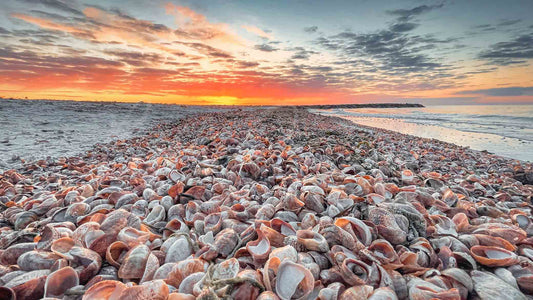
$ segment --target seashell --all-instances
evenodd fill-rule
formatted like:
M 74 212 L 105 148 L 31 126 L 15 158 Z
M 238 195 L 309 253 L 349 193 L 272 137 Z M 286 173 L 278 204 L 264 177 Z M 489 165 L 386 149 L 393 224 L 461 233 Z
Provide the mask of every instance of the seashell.
M 168 222 L 163 230 L 163 239 L 167 239 L 174 233 L 185 232 L 189 231 L 187 227 L 184 223 L 177 219 L 173 219 Z
M 44 288 L 46 279 L 49 273 L 49 270 L 37 270 L 24 273 L 12 279 L 3 286 L 12 290 L 16 295 L 16 299 L 39 299 L 43 297 L 44 293 Z
M 377 228 L 380 235 L 394 245 L 403 243 L 406 241 L 407 235 L 398 225 L 394 216 L 391 212 L 382 208 L 376 207 L 369 211 L 369 220 L 376 225 L 376 229 Z
M 344 292 L 345 288 L 343 284 L 338 282 L 334 282 L 336 283 L 329 284 L 326 288 L 321 289 L 317 297 L 317 299 L 324 300 L 334 300 L 338 299 L 340 295 Z
M 197 298 L 197 297 L 194 296 L 189 294 L 186 294 L 174 292 L 172 293 L 170 293 L 169 296 L 167 300 L 193 300 Z
M 488 272 L 474 270 L 471 273 L 471 277 L 474 284 L 474 289 L 481 299 L 528 299 L 525 295 L 517 289 L 500 279 L 496 276 Z
M 165 209 L 162 205 L 156 205 L 145 218 L 144 221 L 146 224 L 153 225 L 158 222 L 164 220 L 165 220 L 166 216 Z
M 180 285 L 184 278 L 194 273 L 201 272 L 205 272 L 207 269 L 205 262 L 199 259 L 188 259 L 173 265 L 172 271 L 165 277 L 165 282 L 175 287 L 175 288 L 179 288 Z
M 504 281 L 510 285 L 516 288 L 516 289 L 520 289 L 517 283 L 517 281 L 512 272 L 507 269 L 503 268 L 498 268 L 494 270 L 494 275 L 495 275 L 500 279 Z
M 16 219 L 14 223 L 15 230 L 20 230 L 26 228 L 26 226 L 35 221 L 38 220 L 39 216 L 37 213 L 30 211 L 26 211 L 19 214 L 17 214 Z
M 149 248 L 145 245 L 137 245 L 128 251 L 125 255 L 123 264 L 119 267 L 118 275 L 120 278 L 127 279 L 141 279 L 141 282 L 147 281 L 151 279 L 159 267 L 159 262 L 157 258 L 151 252 Z
M 473 258 L 481 264 L 491 267 L 505 266 L 509 266 L 514 264 L 518 262 L 518 258 L 516 254 L 503 248 L 498 247 L 494 246 L 473 246 L 470 250 Z
M 183 236 L 179 236 L 169 247 L 166 251 L 165 263 L 182 261 L 192 255 L 193 251 L 192 247 L 187 238 Z
M 268 257 L 270 253 L 271 249 L 270 243 L 264 234 L 260 230 L 256 230 L 257 236 L 258 234 L 258 239 L 254 241 L 251 241 L 246 244 L 246 248 L 256 262 L 265 262 Z
M 371 300 L 379 300 L 384 299 L 393 300 L 397 300 L 398 298 L 394 290 L 388 287 L 380 287 L 376 289 L 375 289 L 372 294 L 368 299 Z
M 221 262 L 222 263 L 216 265 L 211 276 L 212 280 L 216 281 L 217 280 L 223 280 L 228 279 L 235 278 L 239 272 L 240 267 L 239 264 L 238 260 L 236 258 L 232 258 Z
M 206 273 L 202 272 L 196 272 L 198 273 L 193 273 L 184 278 L 182 282 L 180 284 L 178 289 L 179 293 L 189 294 L 193 294 L 193 289 L 195 284 L 201 280 L 202 280 Z
M 61 257 L 53 253 L 41 251 L 34 250 L 30 251 L 24 253 L 18 257 L 17 261 L 17 265 L 22 269 L 20 270 L 30 271 L 46 269 L 50 269 L 57 259 Z
M 257 298 L 257 300 L 278 300 L 280 299 L 276 294 L 271 291 L 263 291 Z
M 79 285 L 79 281 L 78 274 L 73 268 L 69 267 L 64 267 L 48 275 L 45 282 L 44 293 L 45 297 L 55 297 L 60 298 L 65 292 L 65 291 L 75 286 Z
M 20 256 L 25 253 L 31 251 L 35 249 L 37 245 L 36 243 L 18 243 L 20 244 L 15 244 L 11 246 L 2 252 L 0 256 L 0 262 L 5 265 L 13 265 L 17 264 L 17 261 Z
M 496 246 L 505 248 L 507 250 L 512 251 L 516 251 L 517 247 L 508 241 L 502 238 L 483 234 L 474 234 L 473 236 L 476 238 L 479 245 L 488 246 Z
M 219 213 L 214 213 L 209 215 L 204 219 L 204 228 L 205 232 L 211 232 L 216 235 L 221 229 L 222 227 L 223 216 Z
M 352 249 L 356 248 L 356 241 L 353 235 L 352 235 L 345 230 L 335 225 L 328 225 L 318 232 L 324 237 L 330 246 L 335 245 L 341 245 L 347 248 Z
M 521 264 L 517 264 L 509 267 L 508 269 L 517 282 L 509 283 L 510 279 L 503 280 L 514 286 L 515 286 L 517 283 L 521 290 L 529 294 L 533 293 L 533 269 L 531 265 L 526 264 L 522 265 Z
M 202 199 L 203 196 L 205 192 L 206 188 L 205 186 L 194 186 L 190 188 L 184 193 L 182 194 L 190 196 L 194 199 Z
M 120 266 L 123 262 L 124 257 L 127 252 L 128 252 L 130 248 L 128 245 L 121 241 L 117 241 L 117 242 L 112 243 L 108 248 L 106 252 L 106 259 L 108 263 L 117 268 L 120 268 Z
M 351 287 L 347 289 L 340 295 L 339 300 L 362 300 L 369 299 L 369 298 L 372 293 L 374 289 L 372 286 L 366 285 L 359 285 L 361 286 L 357 286 Z
M 256 220 L 271 220 L 274 215 L 276 211 L 274 205 L 273 205 L 269 203 L 265 203 L 267 204 L 263 204 L 258 210 L 255 215 Z
M 429 282 L 420 280 L 417 280 L 415 285 L 413 283 L 409 289 L 409 298 L 412 299 L 460 299 L 460 295 L 459 291 L 455 288 L 448 289 L 440 287 Z
M 146 243 L 149 239 L 150 237 L 150 233 L 141 231 L 133 228 L 131 227 L 126 227 L 120 231 L 117 236 L 118 241 L 124 242 L 124 243 L 130 247 L 132 247 L 137 244 L 142 244 Z
M 365 285 L 370 279 L 371 273 L 371 269 L 368 265 L 361 261 L 350 258 L 346 258 L 342 263 L 341 268 L 340 266 L 341 275 L 343 279 L 347 284 L 352 285 Z
M 325 252 L 329 251 L 328 241 L 320 234 L 310 230 L 298 230 L 296 233 L 297 238 L 297 242 L 302 245 L 308 250 L 321 252 Z
M 450 218 L 444 216 L 436 215 L 431 215 L 430 218 L 433 221 L 437 235 L 450 235 L 456 237 L 457 237 L 456 225 L 455 224 Z
M 372 241 L 372 234 L 369 227 L 362 221 L 358 219 L 350 217 L 342 217 L 344 218 L 339 218 L 335 220 L 335 225 L 340 227 L 346 230 L 351 233 L 362 243 L 366 246 L 369 246 Z
M 373 257 L 378 260 L 381 264 L 386 265 L 398 261 L 399 257 L 391 244 L 388 241 L 379 239 L 372 242 L 368 249 L 372 254 Z
M 89 288 L 84 295 L 82 299 L 124 299 L 156 299 L 163 300 L 168 298 L 169 294 L 169 287 L 161 280 L 155 280 L 141 284 L 142 285 L 128 286 L 118 281 L 106 280 L 97 283 Z
M 314 285 L 313 276 L 310 271 L 301 265 L 284 259 L 279 266 L 276 278 L 276 293 L 281 299 L 302 298 L 306 297 L 313 289 Z
M 4 287 L 0 287 L 0 299 L 5 300 L 15 300 L 16 298 L 16 293 L 10 288 Z M 268 299 L 267 297 L 266 299 Z

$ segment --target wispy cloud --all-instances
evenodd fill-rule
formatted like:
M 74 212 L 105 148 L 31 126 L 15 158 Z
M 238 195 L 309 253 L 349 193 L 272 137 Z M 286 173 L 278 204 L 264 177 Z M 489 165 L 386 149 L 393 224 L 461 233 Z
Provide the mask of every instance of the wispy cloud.
M 269 40 L 274 38 L 272 34 L 270 33 L 268 33 L 261 29 L 255 26 L 249 25 L 242 25 L 241 27 L 247 31 L 256 35 L 262 38 L 269 39 Z
M 505 88 L 496 88 L 486 89 L 470 90 L 458 92 L 457 94 L 464 95 L 474 95 L 497 96 L 533 96 L 533 87 L 507 87 Z
M 510 41 L 495 43 L 488 49 L 481 52 L 478 56 L 480 59 L 487 60 L 489 63 L 497 65 L 508 65 L 528 62 L 526 61 L 533 59 L 533 33 L 522 35 Z

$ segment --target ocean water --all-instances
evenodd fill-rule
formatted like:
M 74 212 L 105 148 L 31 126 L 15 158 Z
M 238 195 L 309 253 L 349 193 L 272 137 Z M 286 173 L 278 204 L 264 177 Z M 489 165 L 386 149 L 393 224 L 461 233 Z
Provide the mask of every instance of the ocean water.
M 124 139 L 135 135 L 153 126 L 158 122 L 168 122 L 201 112 L 219 110 L 211 107 L 202 107 L 136 103 L 109 103 L 62 101 L 34 101 L 8 100 L 0 99 L 0 172 L 17 165 L 21 159 L 29 161 L 50 157 L 71 156 L 79 154 L 90 149 L 95 143 L 105 143 L 115 139 Z
M 476 150 L 485 150 L 505 157 L 527 161 L 533 161 L 533 105 L 443 105 L 441 106 L 429 106 L 422 108 L 389 108 L 316 110 L 315 112 L 327 115 L 334 115 L 351 120 L 358 124 L 390 130 L 426 138 L 433 138 L 447 142 L 469 147 Z

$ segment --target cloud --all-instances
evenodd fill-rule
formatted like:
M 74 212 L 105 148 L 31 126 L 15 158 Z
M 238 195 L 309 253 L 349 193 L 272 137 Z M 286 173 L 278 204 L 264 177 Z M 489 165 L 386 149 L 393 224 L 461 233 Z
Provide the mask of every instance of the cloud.
M 242 25 L 241 27 L 247 31 L 258 36 L 262 38 L 269 39 L 269 40 L 274 38 L 272 34 L 270 33 L 268 33 L 261 29 L 255 26 L 247 25 Z
M 519 19 L 513 19 L 509 20 L 502 20 L 499 24 L 498 22 L 497 26 L 509 26 L 514 25 L 521 22 L 523 20 Z
M 506 88 L 498 88 L 484 89 L 472 90 L 462 91 L 455 94 L 463 95 L 474 95 L 497 96 L 533 96 L 533 87 L 508 87 Z
M 82 12 L 71 5 L 72 1 L 49 0 L 22 0 L 20 1 L 32 4 L 38 4 L 61 11 L 77 15 L 83 15 L 83 13 Z
M 410 23 L 406 22 L 407 23 L 399 23 L 393 24 L 390 28 L 391 31 L 398 32 L 405 32 L 410 31 L 418 27 L 418 24 L 414 23 Z
M 220 42 L 224 42 L 228 44 L 240 45 L 244 45 L 246 42 L 233 31 L 228 24 L 222 23 L 212 23 L 208 21 L 206 17 L 185 6 L 178 6 L 168 2 L 165 6 L 166 13 L 175 17 L 175 21 L 179 28 L 174 31 L 175 35 L 181 38 L 200 40 L 217 40 Z
M 279 49 L 274 47 L 269 44 L 265 44 L 259 44 L 254 46 L 255 49 L 258 50 L 266 52 L 271 52 L 278 51 Z
M 400 21 L 405 22 L 410 20 L 415 17 L 439 8 L 441 8 L 445 5 L 442 2 L 441 4 L 433 5 L 422 5 L 415 7 L 411 9 L 399 9 L 386 11 L 391 15 L 396 16 L 399 22 Z
M 402 73 L 434 72 L 444 66 L 424 53 L 424 49 L 433 47 L 434 43 L 429 40 L 420 39 L 419 37 L 407 35 L 402 31 L 398 31 L 394 24 L 390 28 L 371 33 L 357 33 L 346 31 L 330 37 L 320 37 L 315 42 L 327 49 L 337 51 L 341 54 L 347 57 L 355 57 L 366 58 L 371 61 L 375 67 L 387 72 Z
M 244 61 L 239 61 L 238 63 L 239 67 L 244 68 L 248 68 L 255 67 L 259 66 L 259 64 L 258 62 Z
M 54 22 L 44 18 L 40 18 L 24 14 L 17 13 L 13 13 L 11 16 L 18 19 L 28 22 L 46 29 L 61 31 L 73 34 L 88 34 L 88 31 L 81 29 L 79 29 L 71 25 L 63 24 Z
M 291 59 L 299 59 L 306 60 L 310 58 L 310 55 L 314 54 L 318 54 L 318 52 L 310 50 L 308 50 L 302 47 L 295 47 L 290 50 L 296 51 L 296 53 L 291 56 Z
M 145 53 L 129 51 L 111 50 L 104 50 L 103 53 L 118 58 L 122 62 L 126 63 L 133 66 L 145 66 L 152 65 L 155 63 L 160 63 L 163 61 L 163 57 L 161 55 L 154 53 Z
M 199 51 L 201 53 L 208 56 L 208 57 L 219 58 L 233 58 L 233 55 L 230 54 L 224 51 L 208 45 L 201 43 L 189 43 L 184 42 L 180 43 L 182 44 Z
M 533 33 L 522 35 L 508 42 L 500 42 L 492 45 L 486 50 L 479 53 L 478 58 L 487 61 L 491 64 L 504 66 L 514 64 L 524 63 L 528 60 L 533 59 Z
M 311 27 L 307 27 L 303 28 L 304 31 L 308 33 L 314 33 L 318 31 L 318 26 L 309 26 Z

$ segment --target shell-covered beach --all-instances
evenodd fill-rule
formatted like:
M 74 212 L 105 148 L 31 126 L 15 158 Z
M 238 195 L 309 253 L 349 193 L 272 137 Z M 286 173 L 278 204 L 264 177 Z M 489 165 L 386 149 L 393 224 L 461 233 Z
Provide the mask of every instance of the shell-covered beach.
M 266 108 L 205 113 L 158 125 L 138 137 L 101 144 L 78 156 L 28 162 L 0 174 L 0 299 L 328 299 L 530 299 L 533 295 L 533 230 L 531 204 L 533 192 L 531 164 L 441 142 L 358 125 L 339 118 L 316 115 L 299 108 Z

